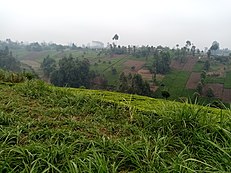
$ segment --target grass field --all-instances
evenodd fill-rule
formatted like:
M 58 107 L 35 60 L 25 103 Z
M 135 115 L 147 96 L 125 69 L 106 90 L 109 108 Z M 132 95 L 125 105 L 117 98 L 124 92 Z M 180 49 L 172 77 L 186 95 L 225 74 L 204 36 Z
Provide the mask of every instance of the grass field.
M 18 84 L 14 86 L 9 86 L 5 84 L 0 84 L 0 172 L 89 172 L 118 172 L 122 173 L 137 172 L 230 172 L 231 153 L 230 110 L 219 110 L 200 106 L 154 99 L 140 96 L 109 92 L 78 89 L 58 88 L 50 86 L 40 81 L 30 81 L 23 84 Z
M 221 77 L 212 77 L 206 76 L 205 82 L 208 83 L 217 83 L 224 84 L 225 80 L 225 78 Z
M 231 71 L 227 72 L 226 72 L 224 84 L 224 88 L 231 88 Z
M 203 70 L 204 66 L 204 62 L 200 61 L 198 61 L 193 68 L 193 71 L 196 72 L 201 72 Z
M 180 71 L 173 71 L 166 75 L 165 76 L 162 82 L 164 85 L 164 86 L 159 88 L 157 92 L 160 98 L 161 96 L 161 90 L 165 90 L 169 91 L 170 95 L 169 99 L 173 100 L 177 100 L 180 97 L 185 97 L 190 96 L 193 92 L 185 88 L 187 81 L 190 75 L 190 72 Z

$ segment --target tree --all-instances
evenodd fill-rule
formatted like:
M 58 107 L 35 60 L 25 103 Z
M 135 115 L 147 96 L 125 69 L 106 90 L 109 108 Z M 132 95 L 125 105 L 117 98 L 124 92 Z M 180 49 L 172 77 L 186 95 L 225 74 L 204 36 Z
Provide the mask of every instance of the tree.
M 185 48 L 186 47 L 189 52 L 190 49 L 189 48 L 192 44 L 188 39 L 186 42 Z
M 207 55 L 209 59 L 211 56 L 211 51 L 210 49 L 207 51 Z
M 193 45 L 191 49 L 193 56 L 195 56 L 196 46 Z
M 89 69 L 90 65 L 89 61 L 86 59 L 82 60 L 84 61 L 80 61 L 76 58 L 73 58 L 71 54 L 70 53 L 69 58 L 63 57 L 59 62 L 59 69 L 55 70 L 51 75 L 51 83 L 58 86 L 64 86 L 77 87 L 77 88 L 81 86 L 89 87 L 91 78 Z
M 209 70 L 210 66 L 210 62 L 207 60 L 206 59 L 204 66 L 204 70 L 207 71 Z
M 206 71 L 203 70 L 201 73 L 201 79 L 205 79 L 206 77 Z
M 17 58 L 14 58 L 12 54 L 9 50 L 8 46 L 6 46 L 5 49 L 1 50 L 0 51 L 0 68 L 1 68 L 5 70 L 11 70 L 9 71 L 19 72 L 21 70 L 20 66 L 20 62 L 15 59 Z
M 203 86 L 201 82 L 199 82 L 196 89 L 199 94 L 201 95 L 203 90 Z
M 219 49 L 219 43 L 216 41 L 215 40 L 212 44 L 211 48 L 210 46 L 210 50 L 211 50 L 215 51 Z
M 206 91 L 206 96 L 210 98 L 215 96 L 213 91 L 212 88 L 208 88 L 207 93 Z
M 163 52 L 160 52 L 159 56 L 158 56 L 154 65 L 153 68 L 155 68 L 155 69 L 157 73 L 166 74 L 170 69 L 170 53 L 165 51 L 161 51 Z
M 130 74 L 127 76 L 123 73 L 122 72 L 119 78 L 118 89 L 118 91 L 122 92 L 126 92 L 126 93 L 142 95 L 151 96 L 151 92 L 149 83 L 148 82 L 143 80 L 141 75 L 137 74 L 133 75 L 133 76 Z
M 168 91 L 164 90 L 163 91 L 162 89 L 161 94 L 165 99 L 168 99 L 170 97 L 170 93 Z
M 120 75 L 119 80 L 118 87 L 118 91 L 125 92 L 125 93 L 128 92 L 128 80 L 123 71 Z
M 52 72 L 56 69 L 56 61 L 54 59 L 50 58 L 49 54 L 46 58 L 45 57 L 40 67 L 42 68 L 45 76 L 49 77 Z
M 119 38 L 119 37 L 116 33 L 112 39 L 113 40 L 118 40 Z

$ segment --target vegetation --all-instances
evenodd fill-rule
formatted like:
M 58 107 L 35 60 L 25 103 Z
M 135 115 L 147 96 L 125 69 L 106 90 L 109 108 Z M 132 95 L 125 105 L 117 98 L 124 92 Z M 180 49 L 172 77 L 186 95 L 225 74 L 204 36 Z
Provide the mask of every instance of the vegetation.
M 193 99 L 193 92 L 198 91 L 196 85 L 198 82 L 202 82 L 202 90 L 212 83 L 215 95 L 213 99 L 219 99 L 226 103 L 230 103 L 229 89 L 231 88 L 229 84 L 229 71 L 231 70 L 229 53 L 228 49 L 220 50 L 218 42 L 214 42 L 211 47 L 204 52 L 197 49 L 195 45 L 188 39 L 181 48 L 177 43 L 176 48 L 172 48 L 161 46 L 133 46 L 135 45 L 122 46 L 117 44 L 119 36 L 115 34 L 110 45 L 110 42 L 107 48 L 103 48 L 97 49 L 84 46 L 80 47 L 72 42 L 70 45 L 57 45 L 54 43 L 40 43 L 36 42 L 27 44 L 14 42 L 9 39 L 5 41 L 0 41 L 0 46 L 3 50 L 7 46 L 11 49 L 13 56 L 20 60 L 23 67 L 26 71 L 36 72 L 41 79 L 51 82 L 58 86 L 66 86 L 79 87 L 83 86 L 86 88 L 112 90 L 117 91 L 121 72 L 136 74 L 140 74 L 143 80 L 146 80 L 146 86 L 150 86 L 154 94 L 147 95 L 162 98 L 161 91 L 166 89 L 170 94 L 169 100 L 182 100 L 181 98 Z M 60 72 L 59 62 L 66 57 L 71 55 L 80 62 L 87 62 L 88 73 L 83 81 L 81 75 L 74 75 L 73 71 L 79 74 L 81 70 L 77 70 L 77 65 L 72 72 L 68 71 Z M 203 72 L 204 69 L 206 75 L 202 74 L 202 78 L 198 81 L 198 74 Z M 210 51 L 211 54 L 210 58 L 207 58 L 206 51 Z M 206 98 L 206 93 L 203 91 L 201 96 Z M 222 92 L 217 92 L 218 89 Z M 62 69 L 68 69 L 66 67 Z M 53 79 L 51 79 L 53 73 Z M 139 91 L 138 93 L 144 93 Z
M 80 61 L 76 58 L 73 58 L 71 54 L 70 55 L 67 59 L 66 57 L 60 60 L 59 63 L 59 69 L 55 70 L 51 75 L 51 83 L 52 83 L 57 86 L 66 86 L 75 87 L 77 88 L 81 86 L 89 87 L 90 83 L 91 76 L 89 69 L 89 61 L 86 59 L 82 61 Z
M 48 85 L 41 81 L 32 80 L 13 86 L 1 85 L 0 96 L 0 172 L 7 172 L 127 172 L 230 172 L 231 153 L 230 146 L 231 141 L 230 130 L 230 110 L 220 110 L 188 104 L 153 99 L 140 96 L 101 91 L 97 91 L 80 89 L 58 88 Z
M 3 70 L 7 70 L 19 72 L 21 70 L 20 67 L 20 63 L 12 56 L 12 52 L 10 52 L 8 47 L 6 46 L 4 50 L 0 50 L 0 68 L 5 69 Z
M 56 67 L 56 61 L 54 59 L 50 58 L 49 54 L 45 59 L 44 57 L 43 63 L 42 61 L 41 67 L 43 71 L 45 76 L 49 77 L 52 72 L 55 71 Z
M 152 93 L 149 86 L 148 82 L 143 80 L 141 75 L 137 74 L 133 75 L 133 77 L 130 73 L 127 77 L 124 73 L 121 73 L 118 85 L 118 91 L 126 93 L 142 95 L 149 96 L 153 95 L 152 94 Z

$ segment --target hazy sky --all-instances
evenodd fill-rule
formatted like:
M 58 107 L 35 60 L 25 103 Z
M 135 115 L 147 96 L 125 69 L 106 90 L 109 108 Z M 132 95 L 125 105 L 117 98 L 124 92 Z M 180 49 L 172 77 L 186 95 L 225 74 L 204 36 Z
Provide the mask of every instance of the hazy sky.
M 186 40 L 190 40 L 198 47 L 202 48 L 210 46 L 214 40 L 217 40 L 222 48 L 231 48 L 231 0 L 0 0 L 0 39 L 3 40 L 10 38 L 15 41 L 27 41 L 31 42 L 36 41 L 42 42 L 43 41 L 49 42 L 50 41 L 66 44 L 73 42 L 80 46 L 95 40 L 101 41 L 105 43 L 112 42 L 112 38 L 116 32 L 120 37 L 118 43 L 122 45 L 164 45 L 172 47 L 178 43 L 183 46 Z

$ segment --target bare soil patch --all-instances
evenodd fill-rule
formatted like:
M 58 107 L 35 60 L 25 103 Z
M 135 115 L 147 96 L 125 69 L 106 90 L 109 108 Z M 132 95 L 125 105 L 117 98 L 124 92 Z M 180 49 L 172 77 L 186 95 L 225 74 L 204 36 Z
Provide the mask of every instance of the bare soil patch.
M 187 82 L 186 87 L 188 89 L 196 89 L 199 81 L 200 81 L 200 73 L 194 72 L 192 72 Z
M 130 69 L 128 70 L 138 72 L 138 70 L 139 70 L 144 66 L 145 62 L 143 61 L 129 60 L 128 60 L 122 64 L 125 66 L 125 69 Z M 134 66 L 136 68 L 133 70 L 130 68 L 132 67 Z
M 154 92 L 160 87 L 155 85 L 150 85 L 150 90 Z
M 224 86 L 223 84 L 206 84 L 203 90 L 204 95 L 206 95 L 206 93 L 209 87 L 210 88 L 213 90 L 213 91 L 216 98 L 221 98 L 222 99 L 223 98 L 223 94 Z
M 152 73 L 151 75 L 150 70 L 140 69 L 140 71 L 139 69 L 137 73 L 141 75 L 143 79 L 148 80 L 152 80 Z
M 222 101 L 229 103 L 231 102 L 231 89 L 224 89 L 223 94 Z
M 194 66 L 198 60 L 198 58 L 194 57 L 187 57 L 186 61 L 181 63 L 180 60 L 172 60 L 171 65 L 170 63 L 170 67 L 177 70 L 188 71 L 192 71 Z

